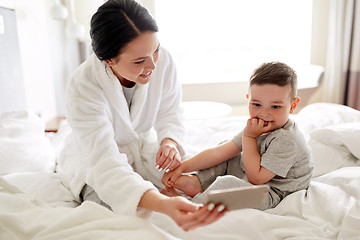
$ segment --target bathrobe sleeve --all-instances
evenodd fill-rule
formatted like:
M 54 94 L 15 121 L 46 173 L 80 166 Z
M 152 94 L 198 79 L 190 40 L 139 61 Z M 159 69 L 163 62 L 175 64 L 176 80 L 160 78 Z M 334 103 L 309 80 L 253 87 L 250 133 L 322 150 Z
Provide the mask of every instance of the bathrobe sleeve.
M 163 68 L 163 86 L 160 103 L 159 110 L 156 117 L 155 128 L 157 132 L 158 136 L 159 143 L 166 138 L 170 138 L 176 141 L 181 155 L 183 156 L 185 152 L 183 145 L 185 134 L 184 120 L 183 109 L 180 104 L 182 99 L 181 85 L 177 77 L 177 74 L 175 64 L 170 54 L 166 50 L 162 49 L 161 59 L 163 66 L 156 66 Z
M 76 145 L 77 157 L 81 157 L 83 165 L 79 170 L 84 176 L 86 183 L 95 189 L 101 199 L 110 206 L 114 212 L 129 215 L 139 215 L 139 213 L 150 213 L 143 209 L 139 210 L 137 206 L 141 198 L 145 192 L 151 189 L 157 190 L 153 184 L 145 180 L 133 170 L 129 163 L 125 154 L 120 153 L 116 142 L 114 139 L 114 131 L 112 123 L 113 118 L 109 104 L 103 90 L 95 79 L 99 74 L 97 70 L 104 68 L 97 68 L 90 64 L 79 67 L 69 85 L 66 98 L 67 114 L 67 118 L 72 129 Z M 124 134 L 126 134 L 126 126 L 124 126 Z

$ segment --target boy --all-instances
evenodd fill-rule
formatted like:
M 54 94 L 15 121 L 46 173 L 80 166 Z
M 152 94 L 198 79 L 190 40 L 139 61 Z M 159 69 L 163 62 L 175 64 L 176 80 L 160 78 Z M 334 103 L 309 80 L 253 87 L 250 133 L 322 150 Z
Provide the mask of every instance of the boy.
M 178 195 L 176 188 L 192 198 L 196 202 L 202 202 L 208 191 L 226 188 L 265 184 L 271 187 L 268 195 L 257 209 L 263 210 L 275 207 L 283 198 L 293 192 L 307 188 L 310 182 L 313 168 L 310 151 L 302 134 L 293 120 L 288 118 L 290 113 L 294 112 L 300 100 L 297 96 L 297 76 L 294 70 L 286 64 L 278 62 L 271 62 L 263 64 L 253 72 L 250 78 L 249 92 L 246 96 L 249 101 L 249 111 L 250 117 L 244 130 L 234 137 L 231 141 L 203 151 L 191 158 L 183 162 L 174 170 L 164 174 L 162 181 L 166 188 L 161 191 L 166 195 Z M 198 170 L 197 174 L 187 175 L 182 174 Z

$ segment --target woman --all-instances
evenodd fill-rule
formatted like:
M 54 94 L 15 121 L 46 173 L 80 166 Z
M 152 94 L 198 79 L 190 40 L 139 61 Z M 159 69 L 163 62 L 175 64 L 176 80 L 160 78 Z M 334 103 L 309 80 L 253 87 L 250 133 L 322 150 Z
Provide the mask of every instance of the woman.
M 223 205 L 214 209 L 212 205 L 198 209 L 196 205 L 181 197 L 170 198 L 159 193 L 156 187 L 161 188 L 161 172 L 172 170 L 178 166 L 184 153 L 181 144 L 184 133 L 180 104 L 181 98 L 181 88 L 176 76 L 176 70 L 169 53 L 161 48 L 156 33 L 158 29 L 154 20 L 146 9 L 133 0 L 110 0 L 101 6 L 91 19 L 91 35 L 94 54 L 76 70 L 69 83 L 66 95 L 67 119 L 72 129 L 58 165 L 58 171 L 72 175 L 71 188 L 75 196 L 79 196 L 79 200 L 90 200 L 98 202 L 117 213 L 147 217 L 152 210 L 169 215 L 185 231 L 214 222 L 224 214 Z

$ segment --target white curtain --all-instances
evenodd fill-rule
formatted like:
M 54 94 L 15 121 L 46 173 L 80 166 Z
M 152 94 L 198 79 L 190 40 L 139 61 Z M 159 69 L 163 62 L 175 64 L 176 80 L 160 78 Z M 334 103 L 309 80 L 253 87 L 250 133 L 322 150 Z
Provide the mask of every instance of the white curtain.
M 359 2 L 356 7 L 356 0 L 330 0 L 329 13 L 329 30 L 327 56 L 324 78 L 324 101 L 342 104 L 347 104 L 349 98 L 353 101 L 359 101 L 358 97 L 360 93 L 359 84 L 359 79 L 350 82 L 349 79 L 351 75 L 354 80 L 354 71 L 358 72 L 357 76 L 359 77 L 359 58 L 360 42 L 359 31 L 360 25 L 359 17 L 360 13 Z M 351 89 L 352 96 L 349 96 L 349 89 Z M 357 90 L 353 87 L 349 87 L 356 85 L 357 83 Z M 356 107 L 354 104 L 353 108 L 359 108 L 360 104 Z

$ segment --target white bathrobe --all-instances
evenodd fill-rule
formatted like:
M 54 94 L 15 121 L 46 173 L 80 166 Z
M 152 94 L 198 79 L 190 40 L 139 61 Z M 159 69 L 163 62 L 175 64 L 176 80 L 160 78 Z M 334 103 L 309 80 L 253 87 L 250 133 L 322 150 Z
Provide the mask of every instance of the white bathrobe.
M 159 59 L 153 72 L 149 83 L 144 85 L 136 84 L 130 110 L 127 104 L 122 87 L 119 81 L 104 61 L 100 61 L 94 54 L 76 70 L 69 83 L 66 94 L 67 119 L 73 131 L 68 138 L 58 163 L 57 171 L 62 173 L 71 174 L 73 178 L 70 188 L 77 198 L 86 182 L 96 191 L 100 198 L 111 207 L 114 212 L 130 215 L 148 215 L 149 211 L 137 208 L 138 203 L 145 192 L 151 189 L 157 189 L 154 185 L 161 186 L 161 175 L 155 168 L 155 157 L 161 141 L 165 138 L 170 138 L 180 144 L 179 150 L 182 155 L 184 154 L 181 144 L 185 133 L 183 123 L 183 111 L 180 106 L 181 98 L 181 87 L 176 75 L 176 70 L 171 57 L 166 50 L 161 49 Z

